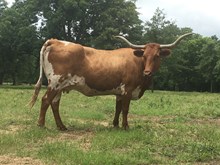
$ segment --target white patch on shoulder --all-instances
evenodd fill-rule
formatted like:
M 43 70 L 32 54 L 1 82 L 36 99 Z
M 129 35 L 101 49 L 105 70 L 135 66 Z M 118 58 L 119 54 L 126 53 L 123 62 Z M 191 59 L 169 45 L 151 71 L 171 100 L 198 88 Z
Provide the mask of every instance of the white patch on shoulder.
M 66 78 L 61 84 L 60 82 L 59 88 L 61 89 L 71 86 L 85 86 L 85 79 L 82 75 L 82 77 L 75 75 L 73 76 L 69 73 Z
M 132 100 L 136 100 L 139 99 L 139 95 L 141 91 L 141 87 L 139 85 L 137 88 L 133 90 L 132 95 Z
M 69 85 L 78 85 L 82 86 L 85 85 L 85 79 L 82 75 L 81 77 L 76 75 L 75 75 L 71 77 L 71 74 L 68 74 L 68 77 L 70 77 Z
M 60 43 L 61 41 L 64 45 L 65 46 L 69 45 L 70 43 L 71 45 L 71 42 L 60 40 Z
M 127 93 L 125 89 L 125 84 L 120 84 L 120 86 L 118 87 L 121 91 L 121 95 L 126 95 Z

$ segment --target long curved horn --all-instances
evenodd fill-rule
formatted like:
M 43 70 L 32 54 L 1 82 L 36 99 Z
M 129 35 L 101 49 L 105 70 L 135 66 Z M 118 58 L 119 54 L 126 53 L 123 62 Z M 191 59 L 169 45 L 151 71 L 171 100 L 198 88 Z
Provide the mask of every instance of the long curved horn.
M 170 44 L 168 44 L 160 45 L 160 48 L 172 48 L 176 46 L 181 40 L 187 36 L 194 34 L 195 33 L 187 33 L 183 35 L 182 35 L 174 42 Z
M 145 45 L 137 45 L 133 44 L 127 40 L 127 39 L 122 36 L 113 36 L 116 38 L 122 39 L 124 41 L 132 48 L 137 49 L 144 49 L 145 47 Z

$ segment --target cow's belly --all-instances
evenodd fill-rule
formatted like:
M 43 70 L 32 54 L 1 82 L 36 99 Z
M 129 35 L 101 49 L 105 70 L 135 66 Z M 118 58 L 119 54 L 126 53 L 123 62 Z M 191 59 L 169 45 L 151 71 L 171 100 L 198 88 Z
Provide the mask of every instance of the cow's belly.
M 91 96 L 104 95 L 125 95 L 128 93 L 125 90 L 125 86 L 124 84 L 120 84 L 117 88 L 114 88 L 110 90 L 101 91 L 94 89 L 91 88 L 86 85 L 82 86 L 74 86 L 70 87 L 70 90 L 76 90 L 80 92 L 81 93 L 82 93 L 87 96 Z M 141 90 L 140 87 L 138 87 L 134 90 L 133 90 L 132 94 L 132 98 L 130 99 L 135 100 L 141 99 L 139 98 Z
M 76 76 L 78 75 L 71 76 L 70 74 L 64 77 L 58 75 L 56 76 L 53 75 L 53 78 L 49 78 L 50 82 L 49 85 L 52 89 L 61 91 L 66 92 L 68 92 L 72 90 L 75 90 L 87 96 L 107 95 L 126 95 L 127 93 L 126 89 L 125 84 L 120 84 L 115 88 L 104 90 L 100 90 L 91 88 L 87 85 L 84 77 L 82 76 Z M 137 88 L 132 91 L 132 100 L 136 100 L 139 99 L 139 95 L 141 91 L 141 89 L 139 85 Z
M 62 78 L 62 76 L 58 77 L 53 75 L 53 78 L 48 78 L 50 79 L 50 83 L 49 85 L 52 89 L 61 91 L 65 92 L 69 92 L 70 90 L 74 90 L 78 91 L 83 94 L 87 96 L 106 95 L 124 95 L 125 93 L 125 85 L 121 84 L 117 87 L 112 89 L 105 90 L 101 90 L 90 88 L 86 83 L 86 81 L 84 77 L 82 76 L 76 76 L 78 75 L 71 76 L 70 74 Z
M 78 91 L 83 94 L 87 96 L 91 96 L 104 95 L 122 95 L 123 93 L 121 89 L 117 88 L 114 89 L 101 91 L 94 89 L 91 88 L 86 85 L 84 86 L 75 86 L 69 87 L 72 89 Z

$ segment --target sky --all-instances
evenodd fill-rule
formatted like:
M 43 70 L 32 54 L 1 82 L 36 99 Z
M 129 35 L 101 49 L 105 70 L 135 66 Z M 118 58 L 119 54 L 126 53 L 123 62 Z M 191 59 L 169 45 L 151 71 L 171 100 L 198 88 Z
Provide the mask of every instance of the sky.
M 209 37 L 215 35 L 219 38 L 220 38 L 220 9 L 219 5 L 220 1 L 218 0 L 137 0 L 136 5 L 138 9 L 140 19 L 144 21 L 145 22 L 150 20 L 153 16 L 158 7 L 161 11 L 162 9 L 165 14 L 167 19 L 175 22 L 177 26 L 181 28 L 185 27 L 189 27 L 193 29 L 193 32 L 201 34 L 201 35 Z M 15 0 L 5 0 L 10 4 Z
M 137 5 L 138 10 L 140 19 L 144 21 L 145 22 L 150 20 L 158 7 L 161 11 L 162 9 L 165 14 L 167 19 L 175 22 L 177 26 L 181 28 L 185 27 L 189 27 L 193 29 L 193 32 L 201 34 L 201 35 L 209 37 L 215 35 L 219 38 L 220 38 L 220 6 L 219 8 L 220 1 L 218 0 L 137 0 L 136 7 Z

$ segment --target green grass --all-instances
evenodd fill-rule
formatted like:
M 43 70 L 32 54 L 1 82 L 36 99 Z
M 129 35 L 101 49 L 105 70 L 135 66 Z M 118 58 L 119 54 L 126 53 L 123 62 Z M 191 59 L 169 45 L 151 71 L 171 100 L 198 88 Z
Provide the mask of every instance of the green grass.
M 46 127 L 44 129 L 37 127 L 37 122 L 41 98 L 46 89 L 41 90 L 37 103 L 32 110 L 25 107 L 32 95 L 33 89 L 22 87 L 6 87 L 0 88 L 0 164 L 2 163 L 5 156 L 20 160 L 26 157 L 31 158 L 32 165 L 35 159 L 43 164 L 81 164 L 85 165 L 90 164 L 100 165 L 125 164 L 129 165 L 150 164 L 198 164 L 202 163 L 211 164 L 220 164 L 220 94 L 189 92 L 170 92 L 164 91 L 146 92 L 142 99 L 138 101 L 132 101 L 130 106 L 129 119 L 130 128 L 127 132 L 122 129 L 113 129 L 112 122 L 114 116 L 115 100 L 115 96 L 91 97 L 86 97 L 76 92 L 71 92 L 62 96 L 60 111 L 63 122 L 70 131 L 62 132 L 56 130 L 55 122 L 51 110 L 48 109 L 46 120 Z

